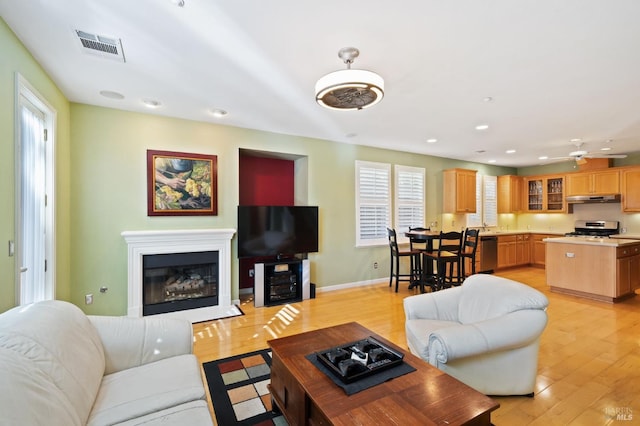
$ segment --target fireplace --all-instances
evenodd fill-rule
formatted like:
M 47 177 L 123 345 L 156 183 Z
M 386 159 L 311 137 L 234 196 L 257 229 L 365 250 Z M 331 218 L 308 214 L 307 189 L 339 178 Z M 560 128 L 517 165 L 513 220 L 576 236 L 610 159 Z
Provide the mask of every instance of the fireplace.
M 152 315 L 218 305 L 218 251 L 213 251 L 199 252 L 162 254 L 143 255 L 143 315 Z
M 199 229 L 195 230 L 134 231 L 126 231 L 121 233 L 128 245 L 128 316 L 135 317 L 150 315 L 162 315 L 185 318 L 193 322 L 205 321 L 225 317 L 237 310 L 231 302 L 231 240 L 236 230 L 231 229 Z

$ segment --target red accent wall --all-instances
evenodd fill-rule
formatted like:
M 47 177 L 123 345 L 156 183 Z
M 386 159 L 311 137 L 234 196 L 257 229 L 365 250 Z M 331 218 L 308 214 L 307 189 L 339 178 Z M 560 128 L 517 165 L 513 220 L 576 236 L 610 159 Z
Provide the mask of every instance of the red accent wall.
M 240 174 L 239 179 L 239 201 L 240 205 L 277 205 L 290 206 L 294 205 L 294 161 L 288 160 L 245 156 L 241 156 L 239 167 Z
M 247 156 L 239 156 L 239 205 L 271 205 L 294 206 L 294 164 L 293 160 L 287 160 Z M 254 278 L 249 276 L 249 271 L 254 268 L 254 263 L 266 259 L 252 258 L 245 258 L 239 260 L 239 288 L 254 288 Z

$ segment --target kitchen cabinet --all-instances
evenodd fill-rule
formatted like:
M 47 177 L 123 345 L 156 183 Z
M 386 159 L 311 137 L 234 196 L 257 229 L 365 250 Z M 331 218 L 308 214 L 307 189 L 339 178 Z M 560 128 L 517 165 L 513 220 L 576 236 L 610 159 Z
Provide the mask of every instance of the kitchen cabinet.
M 621 169 L 621 184 L 622 206 L 622 210 L 625 212 L 640 212 L 640 167 Z
M 618 170 L 602 170 L 596 171 L 566 174 L 566 196 L 581 195 L 597 195 L 616 194 L 620 193 L 620 174 Z
M 546 176 L 528 177 L 525 178 L 525 189 L 526 193 L 525 210 L 532 213 L 562 213 L 566 212 L 566 204 L 564 199 L 565 195 L 564 188 L 564 175 L 544 175 Z
M 502 176 L 498 176 L 498 213 L 517 213 L 522 211 L 523 199 L 523 177 L 512 175 L 504 175 Z
M 531 234 L 530 240 L 531 258 L 531 262 L 532 266 L 544 268 L 546 263 L 546 244 L 543 240 L 546 238 L 550 238 L 558 235 L 542 234 Z
M 498 262 L 497 267 L 498 269 L 516 266 L 528 265 L 531 261 L 530 250 L 530 234 L 526 233 L 527 234 L 503 235 L 498 236 Z
M 476 170 L 460 169 L 449 169 L 443 171 L 443 212 L 448 213 L 476 213 Z
M 531 263 L 531 259 L 530 234 L 520 234 L 516 236 L 516 265 L 527 265 Z
M 617 285 L 617 295 L 622 295 L 631 293 L 640 287 L 640 244 L 629 247 L 619 247 L 617 250 L 617 263 L 616 267 Z
M 516 235 L 510 235 L 506 236 L 498 236 L 498 240 L 497 247 L 498 245 L 497 268 L 500 269 L 515 266 L 516 264 Z

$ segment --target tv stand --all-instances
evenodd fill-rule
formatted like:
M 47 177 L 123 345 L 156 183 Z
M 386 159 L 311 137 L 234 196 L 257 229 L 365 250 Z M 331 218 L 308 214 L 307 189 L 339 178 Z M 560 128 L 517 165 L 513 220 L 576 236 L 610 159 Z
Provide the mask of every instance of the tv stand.
M 310 298 L 310 263 L 308 259 L 300 260 L 302 259 L 291 258 L 293 259 L 284 259 L 277 261 L 261 263 L 256 263 L 254 268 L 255 272 L 254 278 L 255 282 L 254 289 L 254 303 L 255 307 L 275 305 L 304 300 Z

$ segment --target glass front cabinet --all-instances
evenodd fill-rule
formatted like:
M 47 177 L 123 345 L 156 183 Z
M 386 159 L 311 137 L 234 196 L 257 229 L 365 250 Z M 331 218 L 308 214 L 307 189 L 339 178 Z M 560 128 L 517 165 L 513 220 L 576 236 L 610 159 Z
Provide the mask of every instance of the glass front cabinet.
M 544 176 L 536 177 L 535 176 L 525 178 L 525 194 L 526 198 L 525 203 L 526 212 L 536 213 L 537 212 L 551 213 L 555 212 L 562 213 L 566 212 L 566 204 L 564 198 L 564 175 L 548 175 Z

